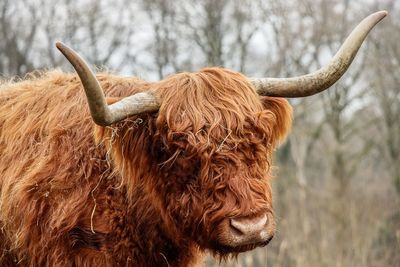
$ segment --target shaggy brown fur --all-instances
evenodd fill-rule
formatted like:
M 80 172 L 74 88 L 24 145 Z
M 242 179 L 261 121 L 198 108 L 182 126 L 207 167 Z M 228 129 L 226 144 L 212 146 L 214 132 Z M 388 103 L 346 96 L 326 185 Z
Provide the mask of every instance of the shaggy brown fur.
M 219 68 L 209 68 L 198 72 L 177 74 L 153 84 L 132 78 L 122 78 L 106 74 L 97 76 L 111 102 L 143 90 L 154 89 L 162 103 L 159 113 L 138 115 L 106 128 L 95 126 L 90 117 L 81 85 L 76 75 L 52 72 L 15 83 L 2 83 L 0 90 L 0 266 L 190 266 L 198 262 L 205 250 L 222 257 L 255 248 L 252 245 L 231 250 L 219 245 L 221 234 L 218 225 L 224 219 L 236 216 L 252 216 L 268 211 L 272 214 L 270 178 L 271 153 L 278 142 L 286 135 L 291 123 L 291 109 L 286 100 L 277 98 L 259 97 L 243 75 Z

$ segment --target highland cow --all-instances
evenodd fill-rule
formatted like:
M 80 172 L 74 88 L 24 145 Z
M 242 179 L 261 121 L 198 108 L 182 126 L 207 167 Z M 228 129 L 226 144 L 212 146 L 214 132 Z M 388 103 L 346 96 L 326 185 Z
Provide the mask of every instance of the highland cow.
M 207 68 L 194 73 L 175 74 L 159 82 L 151 83 L 133 78 L 123 78 L 107 74 L 94 75 L 83 60 L 73 51 L 60 43 L 56 45 L 72 64 L 80 76 L 54 71 L 37 75 L 18 82 L 4 82 L 0 89 L 0 266 L 190 266 L 200 262 L 205 252 L 224 258 L 268 244 L 274 234 L 274 220 L 270 181 L 273 149 L 285 138 L 291 123 L 291 107 L 283 97 L 299 97 L 314 94 L 328 88 L 345 72 L 370 29 L 385 16 L 387 12 L 378 12 L 365 19 L 353 32 L 328 66 L 312 74 L 290 79 L 249 79 L 241 74 L 221 68 Z

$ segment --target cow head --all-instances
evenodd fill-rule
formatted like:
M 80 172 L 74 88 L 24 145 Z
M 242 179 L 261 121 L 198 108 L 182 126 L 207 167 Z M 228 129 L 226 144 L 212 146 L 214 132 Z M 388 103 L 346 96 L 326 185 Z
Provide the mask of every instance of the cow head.
M 274 231 L 274 221 L 272 209 L 270 179 L 271 153 L 275 146 L 287 133 L 291 120 L 291 109 L 287 101 L 281 98 L 259 97 L 250 83 L 243 75 L 219 68 L 208 68 L 195 73 L 185 73 L 174 75 L 158 84 L 157 89 L 162 100 L 155 126 L 151 158 L 156 160 L 157 164 L 155 177 L 160 177 L 150 188 L 157 188 L 157 194 L 161 195 L 162 211 L 168 211 L 166 216 L 185 236 L 189 236 L 204 248 L 211 248 L 221 254 L 227 252 L 237 252 L 253 248 L 258 245 L 265 245 L 272 238 Z
M 184 73 L 173 75 L 153 85 L 149 90 L 129 96 L 109 105 L 104 97 L 101 87 L 86 63 L 72 50 L 60 43 L 56 45 L 72 64 L 80 76 L 88 101 L 91 114 L 95 123 L 102 126 L 114 124 L 121 130 L 113 141 L 114 159 L 122 172 L 133 179 L 141 178 L 146 192 L 152 195 L 153 206 L 157 207 L 167 228 L 173 235 L 194 240 L 200 247 L 221 255 L 249 250 L 267 244 L 274 234 L 274 221 L 270 181 L 271 153 L 278 143 L 285 137 L 291 122 L 291 109 L 284 97 L 302 97 L 318 93 L 328 88 L 342 76 L 350 64 L 368 33 L 387 13 L 383 11 L 372 14 L 360 23 L 347 39 L 330 63 L 316 72 L 295 78 L 246 78 L 241 74 L 219 68 L 208 68 L 195 73 Z M 141 131 L 131 129 L 138 119 L 144 125 Z M 134 181 L 127 186 L 136 186 Z

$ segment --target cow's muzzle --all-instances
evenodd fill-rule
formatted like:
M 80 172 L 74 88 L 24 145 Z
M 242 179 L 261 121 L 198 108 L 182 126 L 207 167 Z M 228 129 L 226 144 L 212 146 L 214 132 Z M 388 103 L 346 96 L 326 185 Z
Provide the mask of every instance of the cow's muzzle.
M 227 219 L 221 224 L 221 233 L 219 241 L 221 245 L 228 247 L 235 248 L 246 246 L 262 246 L 267 244 L 272 239 L 274 232 L 274 223 L 272 220 L 272 216 L 267 216 L 269 215 L 265 213 L 257 216 L 245 217 L 238 217 Z

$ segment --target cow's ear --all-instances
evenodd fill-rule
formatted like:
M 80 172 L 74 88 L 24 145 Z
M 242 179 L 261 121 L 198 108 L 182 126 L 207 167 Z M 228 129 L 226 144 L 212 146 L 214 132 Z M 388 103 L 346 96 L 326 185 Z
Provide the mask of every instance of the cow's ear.
M 292 107 L 286 99 L 277 97 L 260 96 L 261 101 L 264 107 L 266 112 L 270 114 L 269 118 L 268 123 L 270 123 L 272 127 L 271 140 L 271 144 L 275 147 L 281 143 L 286 137 L 291 127 L 292 121 Z
M 131 116 L 121 121 L 106 127 L 96 125 L 94 130 L 95 140 L 97 145 L 102 145 L 107 153 L 110 153 L 115 167 L 121 174 L 134 180 L 145 176 L 145 174 L 150 172 L 149 168 L 152 166 L 149 162 L 148 150 L 152 143 L 151 125 L 153 125 L 156 117 L 153 113 L 144 113 Z M 115 103 L 123 98 L 107 98 L 106 101 L 109 104 Z M 130 188 L 130 186 L 134 186 L 137 182 L 129 182 L 128 184 L 129 192 L 133 192 L 135 188 Z
M 111 136 L 112 133 L 110 129 L 107 129 L 107 127 L 105 127 L 95 124 L 94 133 L 95 141 L 97 144 L 101 143 L 105 143 L 104 141 Z M 123 98 L 119 97 L 106 97 L 106 103 L 109 105 L 117 102 Z

